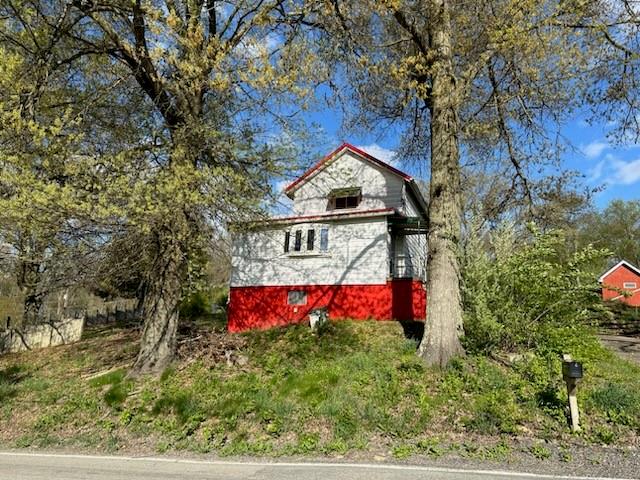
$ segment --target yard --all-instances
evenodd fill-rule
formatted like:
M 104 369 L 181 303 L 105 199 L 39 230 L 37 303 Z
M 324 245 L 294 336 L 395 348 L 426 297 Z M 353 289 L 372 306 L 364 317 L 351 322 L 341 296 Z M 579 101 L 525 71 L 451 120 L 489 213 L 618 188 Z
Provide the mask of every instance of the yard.
M 605 444 L 635 451 L 640 443 L 640 367 L 623 361 L 601 347 L 592 335 L 566 346 L 575 358 L 584 361 L 586 374 L 579 393 L 584 428 L 580 434 L 569 434 L 565 413 L 566 400 L 557 360 L 535 356 L 511 366 L 485 357 L 468 356 L 443 373 L 426 368 L 414 354 L 416 343 L 405 338 L 398 323 L 344 321 L 331 324 L 321 336 L 310 335 L 308 327 L 299 326 L 235 335 L 226 334 L 222 328 L 202 325 L 181 338 L 179 361 L 158 380 L 129 381 L 124 373 L 136 354 L 137 331 L 111 327 L 91 329 L 79 344 L 0 357 L 0 448 L 32 447 L 94 451 L 156 453 L 184 451 L 220 455 L 302 455 L 357 456 L 359 452 L 401 459 L 416 455 L 439 456 L 456 455 L 495 459 L 521 452 L 536 458 L 571 456 L 572 449 Z

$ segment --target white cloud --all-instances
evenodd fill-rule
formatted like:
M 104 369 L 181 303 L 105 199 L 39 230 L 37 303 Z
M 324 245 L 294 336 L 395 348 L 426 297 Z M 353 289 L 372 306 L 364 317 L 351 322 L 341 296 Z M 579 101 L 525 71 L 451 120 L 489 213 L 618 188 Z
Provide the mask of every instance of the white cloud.
M 368 153 L 374 157 L 378 159 L 395 167 L 397 167 L 399 162 L 398 163 L 397 155 L 396 151 L 386 148 L 381 146 L 376 143 L 366 145 L 357 145 L 356 147 Z
M 581 149 L 585 156 L 589 159 L 594 159 L 600 156 L 604 150 L 608 147 L 608 144 L 597 140 L 592 142 L 585 146 L 582 146 Z
M 619 160 L 611 156 L 607 156 L 611 163 L 613 174 L 608 178 L 608 182 L 616 184 L 629 185 L 640 181 L 640 159 L 629 161 L 625 161 Z
M 605 164 L 605 160 L 601 160 L 603 161 L 598 162 L 595 167 L 591 169 L 587 172 L 589 176 L 587 181 L 590 183 L 593 183 L 599 180 L 602 176 Z
M 248 59 L 255 59 L 264 53 L 270 53 L 277 49 L 281 45 L 282 41 L 276 34 L 267 34 L 264 38 L 260 39 L 254 37 L 241 40 L 238 45 L 238 48 L 242 56 Z

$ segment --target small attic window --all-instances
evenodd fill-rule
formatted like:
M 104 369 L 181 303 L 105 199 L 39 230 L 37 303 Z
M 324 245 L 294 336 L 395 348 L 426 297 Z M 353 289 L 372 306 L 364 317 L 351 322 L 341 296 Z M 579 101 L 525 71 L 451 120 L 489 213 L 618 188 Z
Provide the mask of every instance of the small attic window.
M 637 283 L 635 282 L 624 282 L 623 284 L 623 288 L 626 289 L 633 289 L 637 288 Z
M 329 194 L 329 198 L 332 209 L 341 209 L 356 208 L 360 203 L 362 196 L 360 187 L 351 187 L 347 188 L 333 189 Z

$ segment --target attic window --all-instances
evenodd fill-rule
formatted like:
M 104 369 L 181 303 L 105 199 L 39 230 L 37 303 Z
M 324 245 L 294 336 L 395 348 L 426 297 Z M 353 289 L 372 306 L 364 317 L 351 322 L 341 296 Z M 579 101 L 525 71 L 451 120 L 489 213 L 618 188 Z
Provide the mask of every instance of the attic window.
M 333 209 L 342 209 L 355 208 L 359 205 L 362 196 L 360 187 L 351 187 L 347 188 L 333 189 L 328 196 Z
M 624 282 L 623 284 L 623 288 L 626 289 L 633 289 L 637 288 L 637 283 L 635 282 Z

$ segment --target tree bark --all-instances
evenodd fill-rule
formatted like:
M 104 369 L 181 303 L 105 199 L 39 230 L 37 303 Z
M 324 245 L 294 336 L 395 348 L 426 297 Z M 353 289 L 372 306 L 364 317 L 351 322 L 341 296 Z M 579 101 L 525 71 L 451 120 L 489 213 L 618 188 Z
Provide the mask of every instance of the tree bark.
M 20 259 L 17 266 L 17 283 L 23 294 L 23 324 L 36 324 L 39 320 L 42 308 L 44 296 L 41 290 L 42 277 L 41 273 L 40 252 L 39 246 L 30 237 L 19 245 L 20 253 Z
M 431 117 L 431 168 L 428 241 L 427 288 L 428 307 L 424 335 L 417 353 L 428 364 L 443 367 L 454 357 L 464 353 L 460 340 L 463 333 L 463 314 L 460 283 L 459 245 L 462 219 L 458 132 L 459 128 L 458 103 L 451 48 L 451 26 L 447 0 L 431 0 L 431 31 L 432 47 L 436 54 L 431 75 L 431 93 L 429 101 Z
M 156 232 L 155 260 L 147 282 L 143 306 L 144 323 L 139 352 L 131 372 L 133 376 L 144 374 L 159 375 L 164 371 L 174 358 L 177 340 L 177 332 L 179 316 L 179 304 L 181 297 L 181 290 L 186 264 L 186 256 L 182 246 L 182 235 L 173 228 L 164 228 Z M 176 224 L 183 223 L 177 220 Z

